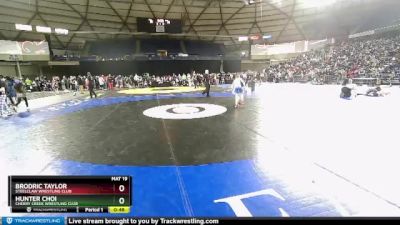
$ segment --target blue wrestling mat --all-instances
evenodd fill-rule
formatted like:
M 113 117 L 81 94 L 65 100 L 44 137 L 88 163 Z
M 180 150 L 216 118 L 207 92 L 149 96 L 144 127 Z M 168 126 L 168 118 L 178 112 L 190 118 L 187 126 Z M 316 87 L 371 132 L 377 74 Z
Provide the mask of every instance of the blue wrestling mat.
M 261 143 L 269 142 L 258 125 L 261 119 L 259 112 L 261 99 L 251 98 L 242 109 L 234 110 L 232 93 L 218 92 L 212 94 L 212 98 L 204 98 L 198 93 L 107 97 L 90 100 L 74 100 L 40 109 L 29 113 L 21 113 L 17 116 L 0 122 L 3 131 L 19 133 L 11 135 L 2 134 L 6 139 L 0 143 L 2 162 L 6 164 L 1 173 L 2 177 L 14 175 L 128 175 L 133 177 L 133 202 L 129 216 L 225 217 L 246 216 L 282 217 L 295 216 L 338 216 L 342 215 L 331 200 L 312 191 L 299 188 L 296 184 L 280 176 L 269 174 L 268 165 L 260 165 L 257 161 L 262 157 L 270 157 L 261 153 L 269 148 Z M 155 118 L 144 115 L 147 109 L 158 110 L 160 118 Z M 271 159 L 282 161 L 282 169 L 289 168 L 284 158 Z M 5 205 L 1 205 L 4 212 Z

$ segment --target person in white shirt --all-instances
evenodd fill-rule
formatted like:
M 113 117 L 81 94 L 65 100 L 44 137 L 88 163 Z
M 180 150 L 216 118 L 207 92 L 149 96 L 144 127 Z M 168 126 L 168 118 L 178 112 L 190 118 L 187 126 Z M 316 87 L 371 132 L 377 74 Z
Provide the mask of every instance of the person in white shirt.
M 0 86 L 0 116 L 5 118 L 6 117 L 12 115 L 10 110 L 9 109 L 6 99 L 7 98 L 5 88 Z
M 139 83 L 140 79 L 138 75 L 136 74 L 135 73 L 133 80 L 134 78 L 134 84 L 135 88 L 138 87 L 139 87 Z
M 103 75 L 99 76 L 99 77 L 98 81 L 99 79 L 99 84 L 100 88 L 104 90 L 105 88 L 105 81 Z
M 74 84 L 75 87 L 73 95 L 76 96 L 78 89 L 79 89 L 79 85 L 77 79 L 76 79 L 73 81 L 75 85 Z
M 192 87 L 193 85 L 193 81 L 191 76 L 188 72 L 187 76 L 188 84 L 189 87 Z
M 244 80 L 239 76 L 241 75 L 236 75 L 236 77 L 233 82 L 232 85 L 232 92 L 235 96 L 235 108 L 238 108 L 240 103 L 244 104 L 244 98 L 245 84 Z

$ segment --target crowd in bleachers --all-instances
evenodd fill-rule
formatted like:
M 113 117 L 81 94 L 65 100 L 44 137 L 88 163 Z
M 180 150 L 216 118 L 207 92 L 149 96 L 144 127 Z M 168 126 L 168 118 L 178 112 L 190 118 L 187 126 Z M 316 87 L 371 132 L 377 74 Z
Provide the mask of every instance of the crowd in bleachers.
M 274 65 L 269 66 L 261 73 L 256 73 L 258 80 L 267 80 L 272 82 L 283 81 L 300 81 L 321 83 L 339 83 L 346 78 L 383 78 L 387 77 L 394 79 L 400 77 L 400 34 L 397 32 L 378 36 L 359 38 L 355 40 L 346 41 L 331 45 L 324 48 L 307 52 L 287 61 Z M 105 74 L 99 74 L 93 76 L 96 89 L 130 88 L 151 87 L 176 86 L 198 86 L 202 85 L 206 75 L 198 73 L 189 73 L 185 74 L 175 74 L 160 76 L 145 74 L 140 75 L 136 74 L 125 75 Z M 71 76 L 54 76 L 50 78 L 39 76 L 33 79 L 27 78 L 23 78 L 27 91 L 47 91 L 74 90 L 81 86 L 86 87 L 88 80 L 86 76 L 76 75 Z M 235 73 L 212 73 L 207 75 L 211 85 L 228 84 L 234 80 Z M 247 73 L 252 76 L 252 71 Z M 327 78 L 332 78 L 329 82 Z
M 311 51 L 300 55 L 292 59 L 269 67 L 265 71 L 270 79 L 285 81 L 299 80 L 327 83 L 329 77 L 333 81 L 340 81 L 346 78 L 398 78 L 400 75 L 400 63 L 399 59 L 400 47 L 400 34 L 396 32 L 372 37 L 366 37 L 348 41 L 344 41 L 325 48 Z
M 104 75 L 93 75 L 92 74 L 96 90 L 111 90 L 115 88 L 121 89 L 122 88 L 134 88 L 157 87 L 185 86 L 198 87 L 203 85 L 205 79 L 208 79 L 211 85 L 228 84 L 232 83 L 236 73 L 228 73 L 224 74 L 218 73 L 203 74 L 197 73 L 189 74 L 191 73 L 183 74 L 177 74 L 158 76 L 146 74 L 140 75 L 136 74 L 126 75 L 114 75 L 110 74 Z M 87 89 L 89 80 L 86 75 L 74 75 L 72 76 L 53 76 L 50 78 L 43 76 L 38 76 L 33 79 L 23 77 L 22 82 L 25 86 L 27 92 L 56 91 L 74 91 L 79 90 L 79 88 Z M 10 80 L 20 82 L 20 78 L 13 78 L 9 77 Z M 247 73 L 249 78 L 253 73 Z

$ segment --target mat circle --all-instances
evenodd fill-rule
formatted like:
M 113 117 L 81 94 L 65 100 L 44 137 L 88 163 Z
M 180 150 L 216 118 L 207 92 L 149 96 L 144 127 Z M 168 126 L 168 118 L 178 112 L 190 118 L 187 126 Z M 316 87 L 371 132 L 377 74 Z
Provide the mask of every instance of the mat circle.
M 167 112 L 177 114 L 189 114 L 198 113 L 203 111 L 206 110 L 205 108 L 201 107 L 195 107 L 184 106 L 180 107 L 177 107 L 168 109 Z
M 204 90 L 204 87 L 198 88 L 183 86 L 185 87 L 179 86 L 177 87 L 159 87 L 145 88 L 127 89 L 118 91 L 118 93 L 123 94 L 134 95 L 153 94 L 164 94 L 179 93 L 196 92 Z
M 150 108 L 143 112 L 144 115 L 152 118 L 167 119 L 174 119 L 178 120 L 183 119 L 194 119 L 210 117 L 222 114 L 227 111 L 226 107 L 221 106 L 213 104 L 188 103 L 186 104 L 180 104 L 166 105 Z

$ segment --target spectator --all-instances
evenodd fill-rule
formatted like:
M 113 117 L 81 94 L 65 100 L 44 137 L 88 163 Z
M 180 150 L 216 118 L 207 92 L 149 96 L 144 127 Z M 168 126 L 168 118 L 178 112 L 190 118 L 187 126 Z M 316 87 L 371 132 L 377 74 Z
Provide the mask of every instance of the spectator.
M 29 91 L 32 91 L 32 80 L 31 80 L 27 77 L 25 80 L 26 89 Z

